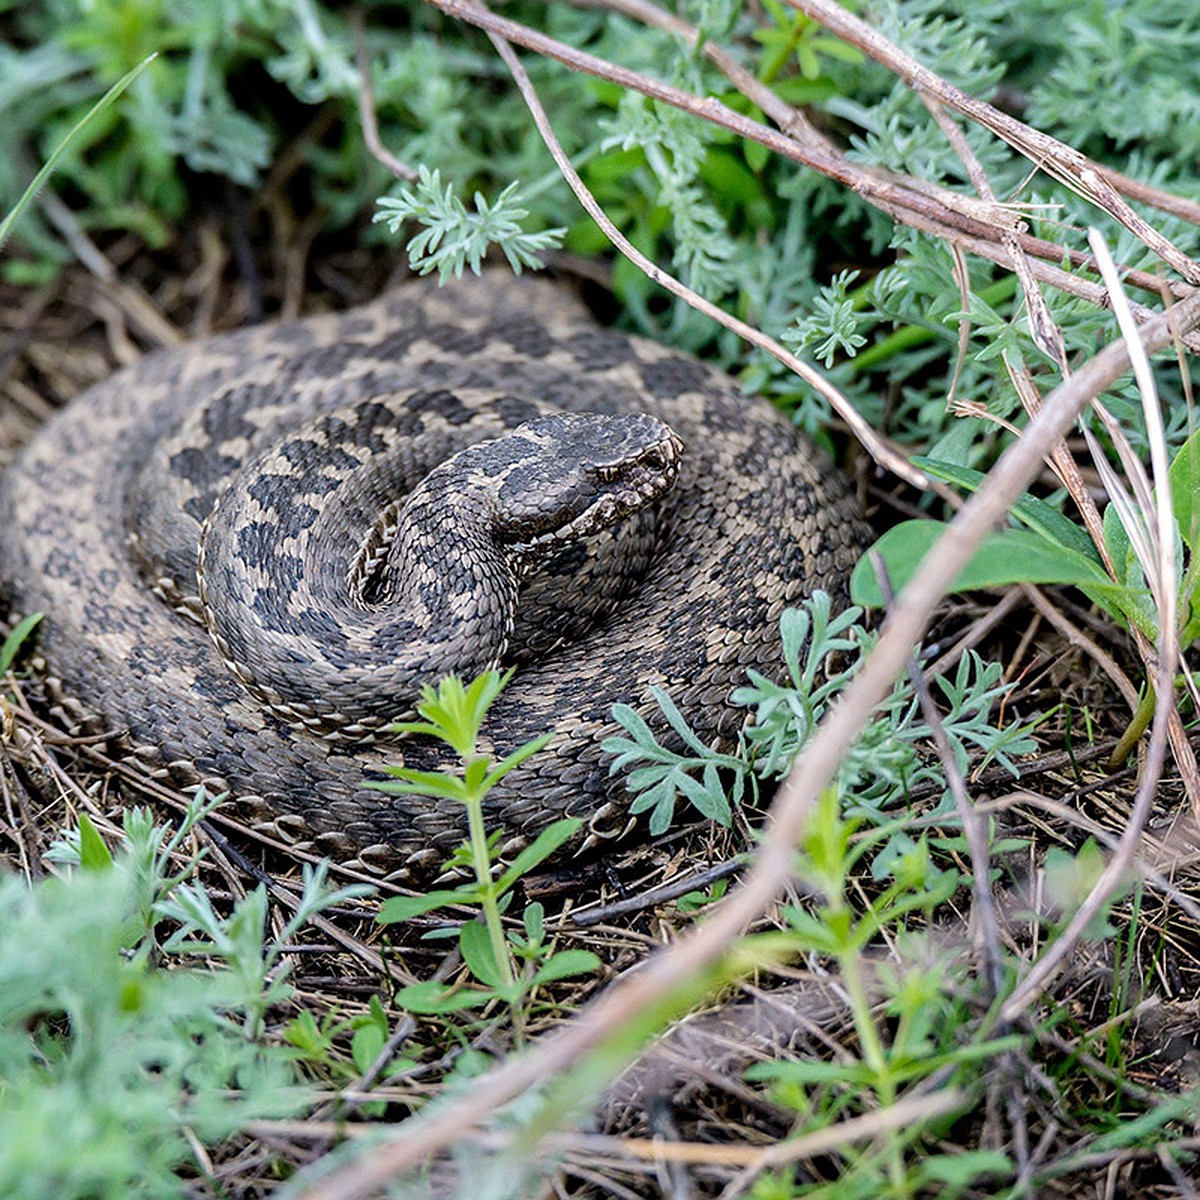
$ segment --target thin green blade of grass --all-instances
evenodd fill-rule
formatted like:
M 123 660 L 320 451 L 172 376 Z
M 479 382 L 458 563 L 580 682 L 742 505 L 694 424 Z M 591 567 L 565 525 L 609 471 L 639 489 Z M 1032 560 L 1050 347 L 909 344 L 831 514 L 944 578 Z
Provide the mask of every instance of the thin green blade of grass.
M 0 249 L 6 244 L 16 223 L 52 175 L 60 159 L 71 142 L 89 122 L 112 105 L 157 56 L 155 52 L 124 74 L 88 111 L 65 136 L 35 176 L 13 208 L 0 223 Z
M 25 616 L 16 624 L 0 646 L 0 677 L 7 675 L 24 644 L 43 617 L 40 611 Z

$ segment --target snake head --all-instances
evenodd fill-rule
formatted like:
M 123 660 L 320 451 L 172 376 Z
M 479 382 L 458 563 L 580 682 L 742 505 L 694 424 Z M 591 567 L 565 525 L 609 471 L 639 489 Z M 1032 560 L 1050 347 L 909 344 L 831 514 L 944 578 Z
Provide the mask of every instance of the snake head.
M 676 482 L 684 443 L 663 421 L 646 414 L 562 414 L 532 419 L 492 445 L 509 461 L 494 477 L 496 510 L 494 530 L 497 540 L 519 549 L 521 557 L 606 529 L 662 498 Z

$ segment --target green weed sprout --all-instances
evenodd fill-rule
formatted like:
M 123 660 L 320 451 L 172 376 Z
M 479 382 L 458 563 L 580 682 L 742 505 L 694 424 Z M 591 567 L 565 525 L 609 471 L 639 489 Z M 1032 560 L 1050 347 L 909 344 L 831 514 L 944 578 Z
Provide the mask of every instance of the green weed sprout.
M 19 655 L 42 619 L 44 614 L 37 612 L 27 615 L 16 622 L 0 646 L 0 677 L 7 675 Z
M 480 731 L 490 707 L 513 673 L 486 672 L 467 685 L 452 674 L 435 686 L 425 685 L 416 711 L 422 720 L 395 724 L 394 731 L 403 735 L 431 737 L 446 743 L 459 757 L 459 771 L 424 771 L 401 767 L 387 768 L 396 780 L 370 784 L 382 791 L 422 795 L 463 804 L 468 819 L 468 841 L 447 866 L 469 866 L 474 881 L 414 897 L 393 897 L 383 904 L 377 919 L 386 924 L 406 921 L 442 907 L 461 906 L 479 909 L 483 922 L 467 921 L 456 929 L 465 964 L 482 987 L 451 991 L 435 980 L 402 988 L 396 1000 L 411 1011 L 442 1013 L 479 1006 L 497 998 L 513 1006 L 535 985 L 596 969 L 600 960 L 590 952 L 574 949 L 553 953 L 546 943 L 541 905 L 530 905 L 524 912 L 524 934 L 506 937 L 502 917 L 516 882 L 576 834 L 582 822 L 572 817 L 553 822 L 498 875 L 492 859 L 500 830 L 488 837 L 482 808 L 488 792 L 504 777 L 549 743 L 550 732 L 531 740 L 498 762 L 477 747 Z M 525 970 L 517 970 L 517 960 L 523 960 Z

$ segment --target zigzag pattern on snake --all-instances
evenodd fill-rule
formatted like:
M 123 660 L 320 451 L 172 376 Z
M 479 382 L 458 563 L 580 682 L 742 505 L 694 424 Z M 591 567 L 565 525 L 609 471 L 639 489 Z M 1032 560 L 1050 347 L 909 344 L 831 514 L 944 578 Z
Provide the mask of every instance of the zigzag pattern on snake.
M 290 843 L 401 878 L 432 873 L 463 837 L 463 814 L 438 801 L 365 789 L 387 763 L 435 770 L 450 753 L 419 739 L 398 740 L 377 727 L 412 704 L 411 690 L 446 661 L 468 673 L 496 661 L 518 668 L 487 720 L 489 746 L 502 755 L 549 728 L 554 739 L 490 795 L 488 819 L 512 851 L 560 815 L 581 815 L 592 838 L 626 830 L 630 798 L 600 749 L 616 701 L 630 704 L 665 732 L 649 688 L 664 687 L 703 740 L 729 750 L 746 715 L 729 701 L 750 668 L 779 675 L 778 619 L 783 609 L 820 586 L 841 593 L 863 538 L 855 504 L 845 484 L 769 405 L 742 397 L 729 377 L 681 353 L 600 327 L 567 291 L 543 279 L 490 276 L 441 288 L 411 283 L 356 311 L 245 330 L 148 357 L 77 398 L 40 431 L 0 482 L 0 579 L 13 612 L 45 611 L 38 645 L 48 665 L 48 687 L 70 722 L 91 719 L 120 734 L 124 751 L 180 785 L 227 791 L 245 819 Z M 482 585 L 463 510 L 478 497 L 483 521 L 516 573 Z M 379 649 L 394 665 L 383 700 L 364 691 L 381 669 L 367 658 Z M 234 662 L 245 650 L 276 656 L 265 681 Z M 223 622 L 215 641 L 199 622 L 202 536 L 204 600 Z M 550 493 L 569 510 L 548 533 L 541 514 Z M 511 532 L 494 513 L 501 502 L 517 513 Z M 223 610 L 231 587 L 238 610 Z

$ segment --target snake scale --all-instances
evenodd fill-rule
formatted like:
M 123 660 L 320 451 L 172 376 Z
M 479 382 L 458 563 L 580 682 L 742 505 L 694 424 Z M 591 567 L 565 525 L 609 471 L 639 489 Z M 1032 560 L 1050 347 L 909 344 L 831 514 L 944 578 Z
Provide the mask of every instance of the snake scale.
M 286 842 L 398 879 L 431 875 L 463 837 L 463 816 L 451 802 L 366 789 L 388 763 L 433 770 L 454 761 L 436 742 L 388 733 L 386 723 L 411 710 L 420 685 L 453 668 L 467 676 L 497 662 L 517 669 L 488 716 L 483 747 L 503 755 L 547 729 L 554 739 L 489 795 L 488 819 L 510 853 L 560 815 L 580 815 L 592 840 L 629 828 L 629 796 L 601 749 L 616 701 L 631 704 L 660 732 L 669 734 L 649 689 L 664 687 L 704 742 L 730 749 L 745 717 L 729 700 L 749 668 L 779 675 L 778 621 L 783 608 L 821 586 L 840 593 L 862 540 L 856 505 L 845 483 L 770 405 L 743 397 L 729 378 L 685 354 L 599 326 L 572 294 L 545 279 L 491 275 L 438 288 L 419 280 L 351 312 L 238 331 L 148 356 L 75 399 L 41 429 L 0 481 L 0 577 L 12 612 L 46 612 L 38 638 L 50 697 L 71 726 L 109 731 L 124 754 L 177 785 L 227 791 L 242 818 Z

